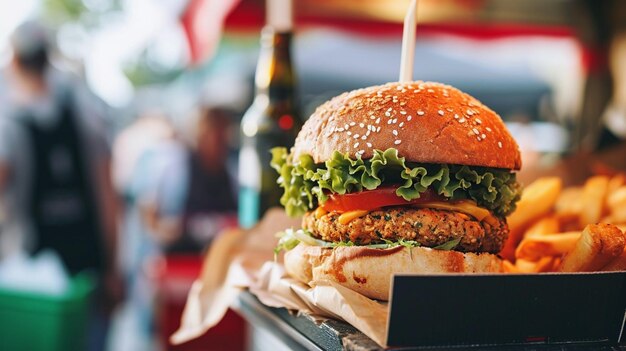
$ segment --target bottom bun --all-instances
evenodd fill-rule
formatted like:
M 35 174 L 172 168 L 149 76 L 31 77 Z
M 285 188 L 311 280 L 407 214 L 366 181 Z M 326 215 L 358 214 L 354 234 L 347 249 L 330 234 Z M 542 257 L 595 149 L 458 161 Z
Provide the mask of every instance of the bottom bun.
M 465 253 L 454 251 L 435 250 L 423 247 L 407 248 L 400 246 L 388 249 L 376 249 L 360 246 L 338 247 L 332 249 L 306 245 L 301 243 L 285 254 L 285 269 L 294 278 L 307 284 L 311 282 L 322 280 L 331 280 L 371 298 L 385 301 L 389 299 L 389 289 L 393 275 L 398 273 L 413 274 L 474 273 L 489 273 L 502 272 L 502 264 L 500 259 L 495 255 L 487 253 Z

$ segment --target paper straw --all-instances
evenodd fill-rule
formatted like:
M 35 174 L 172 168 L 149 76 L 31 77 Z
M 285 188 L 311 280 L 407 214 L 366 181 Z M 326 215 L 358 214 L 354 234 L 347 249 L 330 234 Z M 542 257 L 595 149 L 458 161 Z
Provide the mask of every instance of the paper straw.
M 412 0 L 404 20 L 404 25 L 401 57 L 399 81 L 404 82 L 413 81 L 413 71 L 415 47 L 415 36 L 417 20 L 417 0 Z

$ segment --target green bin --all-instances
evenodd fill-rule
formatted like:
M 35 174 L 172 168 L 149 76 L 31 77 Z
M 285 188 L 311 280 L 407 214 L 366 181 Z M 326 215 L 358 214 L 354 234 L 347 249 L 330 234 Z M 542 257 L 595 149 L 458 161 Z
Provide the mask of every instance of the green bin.
M 45 294 L 10 290 L 0 288 L 0 350 L 13 351 L 56 351 L 79 350 L 85 349 L 86 336 L 88 324 L 89 298 L 95 288 L 95 281 L 92 275 L 86 273 L 82 273 L 75 276 L 71 281 L 66 293 L 59 296 L 49 296 Z

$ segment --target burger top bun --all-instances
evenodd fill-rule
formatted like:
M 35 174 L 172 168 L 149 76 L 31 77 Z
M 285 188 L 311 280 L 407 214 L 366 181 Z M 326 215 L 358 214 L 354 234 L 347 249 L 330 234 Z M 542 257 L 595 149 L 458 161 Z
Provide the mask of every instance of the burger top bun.
M 471 96 L 453 87 L 437 83 L 416 81 L 407 83 L 393 83 L 356 90 L 342 94 L 321 105 L 305 123 L 295 142 L 293 153 L 296 158 L 303 154 L 310 154 L 317 164 L 330 158 L 334 150 L 355 158 L 360 155 L 364 159 L 371 158 L 375 149 L 383 150 L 394 148 L 399 151 L 399 155 L 412 162 L 477 166 L 519 170 L 522 164 L 518 146 L 506 128 L 499 115 Z

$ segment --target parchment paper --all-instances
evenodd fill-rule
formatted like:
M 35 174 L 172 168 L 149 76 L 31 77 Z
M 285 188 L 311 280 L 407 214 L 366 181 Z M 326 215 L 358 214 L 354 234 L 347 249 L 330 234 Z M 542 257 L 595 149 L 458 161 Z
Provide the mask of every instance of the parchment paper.
M 277 242 L 275 233 L 291 227 L 296 228 L 300 227 L 300 219 L 289 219 L 282 209 L 274 209 L 269 211 L 259 224 L 250 230 L 232 230 L 222 233 L 214 242 L 205 259 L 201 275 L 191 288 L 183 314 L 180 328 L 171 338 L 172 343 L 179 344 L 200 336 L 219 322 L 242 289 L 248 289 L 264 304 L 271 307 L 282 307 L 309 315 L 318 320 L 329 318 L 343 320 L 351 324 L 380 345 L 385 347 L 388 311 L 387 304 L 380 303 L 330 281 L 315 281 L 307 285 L 290 278 L 285 272 L 282 262 L 282 256 L 275 262 L 273 250 Z

